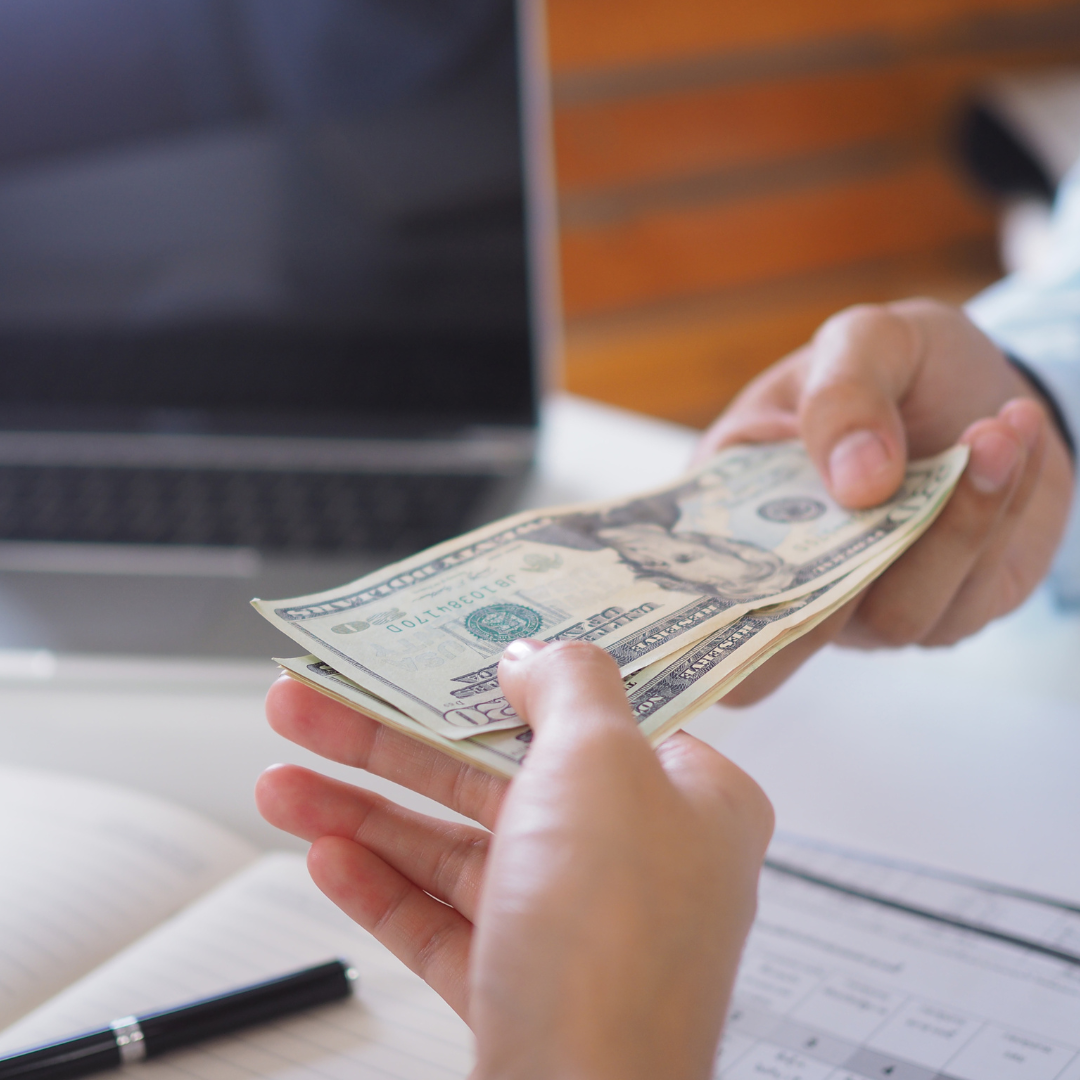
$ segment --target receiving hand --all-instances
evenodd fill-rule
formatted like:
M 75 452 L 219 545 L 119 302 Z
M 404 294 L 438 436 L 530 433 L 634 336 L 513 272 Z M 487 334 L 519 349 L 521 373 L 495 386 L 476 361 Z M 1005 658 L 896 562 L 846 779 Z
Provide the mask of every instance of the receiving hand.
M 753 916 L 758 872 L 772 826 L 771 807 L 755 783 L 713 749 L 683 733 L 653 750 L 637 730 L 614 662 L 595 645 L 518 643 L 499 665 L 502 689 L 535 734 L 522 772 L 509 784 L 457 762 L 285 678 L 268 697 L 268 716 L 278 732 L 327 757 L 369 770 L 422 792 L 481 823 L 481 829 L 426 817 L 366 791 L 294 766 L 276 766 L 259 778 L 258 806 L 268 821 L 313 842 L 308 861 L 313 879 L 329 897 L 427 981 L 471 1026 L 477 1038 L 477 1077 L 702 1078 L 709 1076 L 738 961 Z
M 768 694 L 820 646 L 831 640 L 855 647 L 952 644 L 1021 604 L 1045 574 L 1064 530 L 1072 493 L 1073 467 L 1065 444 L 1036 389 L 959 309 L 925 299 L 848 309 L 827 321 L 810 343 L 773 366 L 748 385 L 701 440 L 699 458 L 733 443 L 801 438 L 836 500 L 851 508 L 870 507 L 887 499 L 899 488 L 907 459 L 933 455 L 958 442 L 970 446 L 970 462 L 950 502 L 928 532 L 866 591 L 809 634 L 784 649 L 725 698 L 725 704 L 744 705 Z

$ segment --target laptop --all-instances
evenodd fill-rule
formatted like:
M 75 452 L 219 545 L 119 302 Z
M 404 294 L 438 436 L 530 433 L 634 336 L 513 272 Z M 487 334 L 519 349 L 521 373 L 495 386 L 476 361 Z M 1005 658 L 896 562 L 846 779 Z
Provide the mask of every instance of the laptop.
M 86 653 L 268 656 L 283 640 L 247 607 L 250 596 L 286 596 L 332 586 L 509 511 L 533 458 L 540 362 L 550 324 L 551 260 L 542 240 L 550 223 L 544 94 L 534 34 L 538 12 L 512 0 L 16 0 L 0 5 L 0 647 Z

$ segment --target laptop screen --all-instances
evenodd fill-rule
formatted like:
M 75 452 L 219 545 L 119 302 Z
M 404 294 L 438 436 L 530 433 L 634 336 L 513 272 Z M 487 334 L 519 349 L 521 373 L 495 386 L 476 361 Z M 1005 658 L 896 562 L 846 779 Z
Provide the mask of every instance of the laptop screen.
M 420 432 L 435 424 L 531 422 L 533 409 L 516 25 L 513 0 L 4 0 L 0 5 L 0 426 L 369 434 L 415 424 Z

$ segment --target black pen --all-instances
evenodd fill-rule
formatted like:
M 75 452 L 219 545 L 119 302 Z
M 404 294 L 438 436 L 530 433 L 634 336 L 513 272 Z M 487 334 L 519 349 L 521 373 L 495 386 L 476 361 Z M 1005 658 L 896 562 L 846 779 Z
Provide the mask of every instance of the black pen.
M 303 1009 L 349 996 L 356 977 L 356 970 L 340 959 L 173 1009 L 114 1020 L 108 1027 L 0 1059 L 0 1080 L 64 1080 L 131 1063 Z

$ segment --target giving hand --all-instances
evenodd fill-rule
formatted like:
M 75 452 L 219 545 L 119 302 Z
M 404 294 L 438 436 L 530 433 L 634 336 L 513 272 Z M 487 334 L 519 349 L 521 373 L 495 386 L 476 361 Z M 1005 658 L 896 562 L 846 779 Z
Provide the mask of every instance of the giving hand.
M 852 308 L 826 321 L 813 340 L 751 382 L 702 439 L 699 457 L 732 443 L 801 438 L 837 501 L 850 508 L 870 507 L 889 498 L 900 484 L 907 460 L 935 454 L 958 442 L 970 446 L 970 462 L 949 504 L 928 532 L 857 599 L 757 671 L 724 699 L 727 704 L 745 704 L 766 695 L 820 646 L 831 640 L 858 647 L 952 644 L 1019 605 L 1045 575 L 1064 528 L 1072 493 L 1073 471 L 1068 451 L 1036 388 L 959 309 L 924 299 Z

